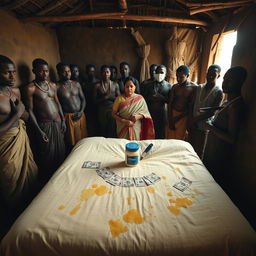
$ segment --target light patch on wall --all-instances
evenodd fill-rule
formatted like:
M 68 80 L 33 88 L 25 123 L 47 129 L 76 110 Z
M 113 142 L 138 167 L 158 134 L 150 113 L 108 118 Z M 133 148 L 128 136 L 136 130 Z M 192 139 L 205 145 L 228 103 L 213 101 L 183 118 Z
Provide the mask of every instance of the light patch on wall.
M 221 87 L 223 81 L 223 77 L 226 72 L 231 66 L 232 57 L 233 53 L 233 49 L 236 44 L 237 38 L 237 32 L 224 33 L 221 39 L 221 43 L 218 48 L 217 51 L 215 62 L 215 64 L 216 64 L 220 65 L 221 69 L 221 75 L 219 79 L 218 80 L 217 84 Z

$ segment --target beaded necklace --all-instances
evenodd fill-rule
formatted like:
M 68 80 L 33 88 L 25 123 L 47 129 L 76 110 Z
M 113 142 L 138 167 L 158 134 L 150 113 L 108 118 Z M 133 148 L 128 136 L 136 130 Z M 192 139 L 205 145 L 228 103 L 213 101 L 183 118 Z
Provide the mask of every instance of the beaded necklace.
M 11 97 L 12 93 L 11 89 L 7 86 L 7 88 L 6 86 L 7 90 L 6 92 L 3 90 L 1 88 L 0 93 L 8 97 Z M 6 94 L 7 91 L 8 92 L 8 94 Z
M 35 80 L 34 83 L 41 91 L 42 91 L 46 93 L 48 93 L 50 88 L 48 81 L 45 81 L 46 85 L 47 85 L 47 89 L 43 89 Z
M 72 83 L 70 79 L 67 84 L 62 84 L 64 89 L 67 90 L 67 89 L 71 90 L 72 86 Z
M 105 84 L 102 80 L 102 87 L 105 93 L 106 92 L 107 92 L 108 89 L 111 90 L 112 85 L 112 81 L 110 79 L 109 85 L 109 89 L 108 87 L 107 89 L 108 84 Z

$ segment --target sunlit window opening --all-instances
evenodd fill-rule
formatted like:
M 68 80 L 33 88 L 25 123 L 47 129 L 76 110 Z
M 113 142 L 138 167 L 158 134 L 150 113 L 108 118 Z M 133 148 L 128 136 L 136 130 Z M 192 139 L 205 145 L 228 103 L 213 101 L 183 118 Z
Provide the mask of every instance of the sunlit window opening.
M 226 71 L 231 67 L 231 63 L 232 59 L 233 49 L 236 44 L 237 38 L 237 32 L 232 32 L 224 34 L 217 52 L 215 63 L 221 66 L 222 69 L 220 78 L 218 80 L 218 85 L 220 86 L 222 85 L 223 77 Z

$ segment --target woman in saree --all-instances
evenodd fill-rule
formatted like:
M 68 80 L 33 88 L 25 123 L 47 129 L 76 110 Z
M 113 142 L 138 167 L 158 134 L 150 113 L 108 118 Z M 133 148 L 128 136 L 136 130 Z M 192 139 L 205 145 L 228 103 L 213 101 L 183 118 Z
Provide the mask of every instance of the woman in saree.
M 125 80 L 124 93 L 117 97 L 114 103 L 113 107 L 112 116 L 116 120 L 117 130 L 117 137 L 126 139 L 131 140 L 139 140 L 154 139 L 155 137 L 154 127 L 152 119 L 148 110 L 148 108 L 143 96 L 135 93 L 136 86 L 134 84 L 132 80 L 129 77 Z

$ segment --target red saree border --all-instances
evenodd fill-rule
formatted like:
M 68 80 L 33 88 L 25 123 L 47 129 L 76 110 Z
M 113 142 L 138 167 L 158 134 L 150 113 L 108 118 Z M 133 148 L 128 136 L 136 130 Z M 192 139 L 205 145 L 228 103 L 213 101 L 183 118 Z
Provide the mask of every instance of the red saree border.
M 123 109 L 123 108 L 128 106 L 132 104 L 137 102 L 143 98 L 143 96 L 139 95 L 135 95 L 133 98 L 129 99 L 124 102 L 120 103 L 119 108 L 119 110 Z

